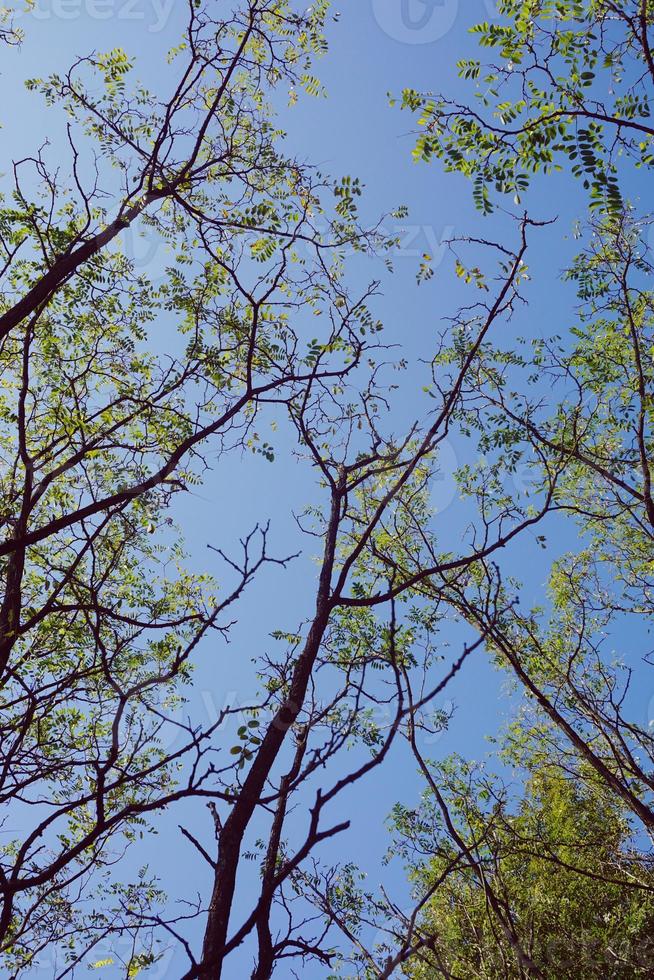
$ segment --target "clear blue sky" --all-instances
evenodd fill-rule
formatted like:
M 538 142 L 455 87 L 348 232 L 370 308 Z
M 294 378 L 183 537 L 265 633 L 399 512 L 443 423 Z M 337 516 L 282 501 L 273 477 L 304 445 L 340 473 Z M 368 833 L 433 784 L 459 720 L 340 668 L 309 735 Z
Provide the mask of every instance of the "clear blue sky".
M 404 244 L 395 257 L 395 275 L 386 275 L 381 264 L 360 275 L 382 278 L 383 293 L 376 306 L 391 339 L 403 343 L 411 360 L 428 356 L 442 317 L 453 313 L 462 297 L 447 259 L 430 283 L 416 287 L 415 276 L 422 252 L 438 255 L 442 237 L 477 232 L 482 220 L 472 205 L 470 187 L 462 179 L 411 161 L 410 117 L 389 107 L 387 93 L 408 86 L 453 92 L 457 86 L 455 63 L 473 45 L 466 29 L 476 21 L 495 17 L 493 0 L 343 0 L 340 19 L 331 29 L 331 51 L 318 68 L 329 94 L 324 101 L 304 99 L 282 119 L 296 152 L 332 174 L 354 174 L 366 184 L 365 210 L 371 218 L 400 204 L 409 205 L 410 218 L 387 225 L 400 231 Z M 272 542 L 281 553 L 303 547 L 304 555 L 288 573 L 267 572 L 240 608 L 242 621 L 228 649 L 209 639 L 202 652 L 189 711 L 204 719 L 231 698 L 246 702 L 254 690 L 251 657 L 270 646 L 269 633 L 276 629 L 292 629 L 311 612 L 312 542 L 298 539 L 291 512 L 301 510 L 314 493 L 311 473 L 303 476 L 281 451 L 273 467 L 253 457 L 234 460 L 226 470 L 222 465 L 179 511 L 194 567 L 220 571 L 205 547 L 207 543 L 229 547 L 258 520 L 272 519 Z M 63 70 L 75 56 L 120 45 L 139 58 L 137 72 L 152 88 L 170 75 L 165 52 L 176 41 L 185 4 L 162 0 L 38 0 L 36 13 L 22 19 L 27 38 L 21 50 L 3 54 L 1 110 L 3 161 L 33 152 L 48 136 L 56 149 L 64 129 L 61 115 L 43 110 L 39 96 L 24 92 L 24 78 Z M 580 188 L 563 178 L 551 178 L 546 189 L 536 184 L 528 205 L 533 218 L 560 217 L 556 225 L 535 237 L 529 263 L 533 271 L 529 306 L 510 327 L 517 334 L 547 334 L 570 326 L 570 292 L 559 275 L 575 245 L 564 237 L 585 208 Z M 329 814 L 337 822 L 345 808 L 353 821 L 352 831 L 332 849 L 340 859 L 357 859 L 375 881 L 380 875 L 401 894 L 399 869 L 379 867 L 386 844 L 384 821 L 395 800 L 412 804 L 421 785 L 409 763 L 396 752 L 383 772 L 341 800 L 340 811 Z M 459 706 L 450 731 L 431 750 L 432 756 L 455 750 L 478 757 L 485 753 L 484 734 L 496 731 L 510 711 L 510 700 L 501 693 L 502 682 L 479 654 L 445 699 Z M 209 878 L 175 828 L 180 815 L 171 813 L 149 854 L 158 871 L 164 855 L 164 882 L 176 895 L 208 894 Z M 465 510 L 456 498 L 451 472 L 465 451 L 455 440 L 446 452 L 443 479 L 433 488 L 445 533 L 455 536 L 464 530 Z M 537 551 L 528 541 L 515 556 L 515 572 L 528 580 L 527 601 L 538 596 L 542 584 L 532 560 Z M 185 820 L 210 841 L 210 823 L 199 804 L 185 806 Z M 161 254 L 148 242 L 129 242 L 146 267 L 156 270 Z M 184 959 L 165 960 L 152 977 L 170 980 L 181 975 Z M 409 390 L 399 412 L 411 419 L 423 403 Z M 507 228 L 499 218 L 484 220 L 484 235 Z M 233 964 L 228 980 L 241 975 Z M 643 693 L 642 711 L 644 716 L 649 698 Z M 242 975 L 249 975 L 245 958 Z

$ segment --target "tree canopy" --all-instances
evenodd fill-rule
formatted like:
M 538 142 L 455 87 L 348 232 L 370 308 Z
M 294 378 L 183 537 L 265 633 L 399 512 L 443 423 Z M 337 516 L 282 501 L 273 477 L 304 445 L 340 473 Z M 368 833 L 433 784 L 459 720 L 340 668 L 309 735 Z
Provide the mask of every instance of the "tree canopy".
M 395 101 L 415 121 L 417 165 L 437 162 L 471 181 L 477 227 L 444 244 L 469 299 L 448 319 L 425 364 L 386 338 L 378 277 L 359 271 L 391 267 L 397 237 L 361 215 L 365 191 L 357 176 L 329 174 L 291 152 L 278 106 L 321 95 L 320 67 L 334 13 L 326 0 L 304 10 L 290 0 L 246 0 L 229 5 L 189 0 L 183 31 L 154 92 L 138 81 L 138 64 L 123 48 L 86 56 L 26 85 L 64 142 L 64 163 L 47 144 L 5 165 L 0 210 L 0 686 L 0 961 L 7 977 L 28 977 L 54 949 L 53 977 L 74 976 L 88 967 L 126 978 L 155 971 L 168 947 L 181 953 L 185 980 L 234 976 L 245 948 L 253 980 L 282 975 L 389 977 L 646 977 L 653 971 L 654 734 L 634 708 L 633 690 L 645 682 L 654 591 L 652 457 L 654 308 L 647 208 L 633 187 L 654 165 L 654 130 L 650 122 L 654 4 L 649 0 L 499 0 L 497 19 L 471 28 L 480 56 L 457 62 L 470 102 L 407 88 Z M 223 514 L 217 530 L 239 525 L 242 549 L 235 555 L 208 529 L 201 571 L 188 550 L 178 505 L 214 471 L 228 479 L 245 455 L 305 476 L 314 491 L 296 525 L 317 560 L 303 584 L 301 623 L 271 623 L 272 650 L 245 650 L 238 638 L 239 611 L 268 571 L 283 579 L 298 555 L 274 544 L 266 517 L 241 532 L 239 513 Z M 347 841 L 346 793 L 381 771 L 395 751 L 425 782 L 421 800 L 399 798 L 391 818 L 391 854 L 406 865 L 410 901 L 365 886 L 355 859 L 329 860 L 329 841 Z M 512 325 L 528 311 L 531 242 L 554 227 L 540 190 L 557 172 L 569 177 L 579 201 L 578 252 L 564 274 L 577 299 L 568 322 L 520 336 Z M 486 656 L 505 680 L 511 720 L 482 765 L 462 756 L 427 758 L 422 738 L 449 726 L 438 699 Z M 210 637 L 219 653 L 254 662 L 246 703 L 226 705 L 209 722 L 185 711 L 199 657 Z M 144 843 L 170 817 L 180 824 L 175 840 L 201 863 L 210 887 L 169 895 Z M 468 448 L 456 476 L 465 514 L 446 534 L 435 525 L 431 487 L 450 437 Z M 121 247 L 125 231 L 144 228 L 169 250 L 157 279 Z M 525 587 L 526 539 L 542 546 L 538 600 Z M 423 416 L 407 424 L 398 406 L 416 386 L 422 389 Z M 528 476 L 528 494 L 513 494 L 502 477 L 519 469 Z M 0 40 L 17 45 L 23 36 L 7 13 Z M 415 288 L 429 288 L 433 257 L 423 256 Z

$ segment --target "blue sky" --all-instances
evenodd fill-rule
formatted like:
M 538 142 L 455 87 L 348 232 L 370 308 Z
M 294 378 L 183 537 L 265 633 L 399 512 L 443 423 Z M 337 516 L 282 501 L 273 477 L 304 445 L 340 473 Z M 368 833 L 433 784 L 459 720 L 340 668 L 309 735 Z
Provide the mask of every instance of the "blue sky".
M 389 107 L 387 94 L 407 86 L 453 92 L 457 89 L 455 62 L 473 47 L 467 27 L 496 15 L 493 0 L 353 0 L 342 4 L 340 19 L 331 26 L 331 51 L 318 68 L 329 95 L 325 100 L 301 99 L 296 107 L 281 114 L 291 148 L 329 173 L 358 175 L 366 186 L 364 210 L 371 219 L 404 203 L 410 208 L 407 220 L 388 219 L 387 228 L 402 237 L 392 277 L 379 265 L 359 268 L 360 279 L 381 277 L 383 290 L 374 310 L 385 322 L 389 337 L 403 345 L 410 359 L 428 358 L 443 317 L 454 312 L 462 296 L 445 256 L 432 281 L 417 287 L 415 277 L 422 252 L 439 256 L 442 238 L 478 231 L 482 220 L 472 205 L 470 186 L 458 176 L 443 174 L 439 167 L 412 163 L 411 117 Z M 137 57 L 137 74 L 154 88 L 170 76 L 165 52 L 177 39 L 184 5 L 154 0 L 38 0 L 36 12 L 21 19 L 27 37 L 21 50 L 3 54 L 3 103 L 0 113 L 4 159 L 34 151 L 49 136 L 55 155 L 63 132 L 62 117 L 43 109 L 39 96 L 25 93 L 23 79 L 64 69 L 76 56 L 120 45 Z M 302 474 L 281 451 L 274 466 L 248 456 L 221 467 L 178 510 L 194 568 L 219 571 L 207 543 L 227 548 L 258 521 L 271 519 L 271 542 L 280 554 L 296 550 L 297 530 L 292 517 L 315 493 L 312 473 Z M 247 701 L 254 689 L 251 658 L 271 645 L 269 634 L 274 629 L 292 629 L 311 612 L 312 544 L 302 539 L 303 556 L 285 573 L 267 570 L 240 607 L 241 622 L 228 649 L 209 639 L 202 651 L 188 710 L 207 719 L 228 700 Z M 574 219 L 585 214 L 581 189 L 561 176 L 533 186 L 528 207 L 533 218 L 559 217 L 556 225 L 535 235 L 528 263 L 533 271 L 529 292 L 530 305 L 508 329 L 531 336 L 567 329 L 571 321 L 571 290 L 559 277 L 575 246 L 570 235 Z M 333 848 L 339 858 L 355 857 L 374 879 L 380 875 L 401 893 L 399 869 L 379 870 L 386 845 L 383 823 L 395 800 L 412 803 L 422 785 L 405 759 L 395 752 L 384 772 L 344 798 L 330 816 L 336 822 L 346 810 L 353 820 L 352 831 Z M 458 708 L 450 731 L 429 749 L 433 756 L 454 750 L 478 757 L 486 751 L 483 735 L 496 731 L 510 711 L 511 700 L 501 691 L 504 683 L 479 653 L 441 703 L 455 702 Z M 173 893 L 207 892 L 210 880 L 175 829 L 180 814 L 170 814 L 164 821 L 161 837 L 149 850 L 155 866 L 165 854 L 164 881 Z M 445 534 L 456 536 L 464 531 L 467 510 L 457 499 L 451 473 L 467 450 L 453 439 L 445 454 L 443 479 L 433 488 Z M 515 572 L 528 580 L 527 599 L 536 599 L 542 587 L 533 540 L 514 554 Z M 416 384 L 398 408 L 398 426 L 421 410 L 420 369 L 415 367 Z M 145 266 L 155 269 L 163 257 L 149 240 L 127 242 Z M 184 807 L 184 819 L 209 840 L 210 823 L 199 804 Z M 183 959 L 165 960 L 155 977 L 171 979 L 180 975 Z M 484 235 L 503 234 L 510 225 L 501 216 L 483 220 Z M 649 698 L 644 690 L 642 710 L 644 716 Z

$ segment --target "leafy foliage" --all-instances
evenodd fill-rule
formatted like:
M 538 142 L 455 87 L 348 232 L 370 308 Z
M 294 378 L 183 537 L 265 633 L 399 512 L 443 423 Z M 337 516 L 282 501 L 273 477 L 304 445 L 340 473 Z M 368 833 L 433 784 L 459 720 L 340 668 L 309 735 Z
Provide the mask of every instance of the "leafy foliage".
M 531 971 L 562 978 L 647 977 L 652 959 L 653 868 L 634 846 L 629 817 L 612 796 L 598 787 L 588 770 L 581 781 L 567 776 L 547 747 L 554 733 L 545 724 L 530 732 L 526 720 L 515 726 L 508 742 L 507 759 L 516 775 L 526 774 L 523 796 L 479 768 L 454 758 L 434 769 L 449 815 L 470 852 L 457 863 L 450 836 L 444 831 L 442 809 L 427 795 L 418 814 L 398 812 L 396 821 L 404 853 L 413 857 L 412 878 L 420 896 L 438 883 L 422 914 L 418 930 L 423 942 L 422 952 L 407 970 L 407 976 L 425 978 L 449 976 L 514 977 L 525 975 L 520 952 L 533 964 Z M 487 896 L 491 890 L 497 895 L 510 920 L 510 930 L 493 912 Z M 433 859 L 423 864 L 420 854 L 434 853 Z
M 620 157 L 629 157 L 636 166 L 651 169 L 654 164 L 654 129 L 651 124 L 651 86 L 654 79 L 654 63 L 648 35 L 654 16 L 650 0 L 615 3 L 609 0 L 499 0 L 500 23 L 481 22 L 471 29 L 476 42 L 495 59 L 486 65 L 477 59 L 463 59 L 458 65 L 460 78 L 475 84 L 474 101 L 470 106 L 407 89 L 402 95 L 401 106 L 416 114 L 421 131 L 413 154 L 419 160 L 442 159 L 447 170 L 460 172 L 472 180 L 476 206 L 485 213 L 492 211 L 495 194 L 509 195 L 519 204 L 534 175 L 547 175 L 565 169 L 579 179 L 589 192 L 591 208 L 619 214 L 624 205 L 619 176 Z

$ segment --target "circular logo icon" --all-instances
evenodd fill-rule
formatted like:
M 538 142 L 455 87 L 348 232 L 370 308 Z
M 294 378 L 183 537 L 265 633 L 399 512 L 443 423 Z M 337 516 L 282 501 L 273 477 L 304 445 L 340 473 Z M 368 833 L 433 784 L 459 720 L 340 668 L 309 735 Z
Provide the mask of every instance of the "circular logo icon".
M 407 44 L 427 44 L 432 43 L 444 37 L 454 25 L 459 10 L 459 0 L 373 0 L 373 10 L 376 21 L 387 35 L 397 41 Z
M 654 219 L 648 222 L 647 232 L 645 237 L 647 253 L 646 258 L 650 263 L 654 262 Z
M 457 484 L 455 476 L 458 466 L 458 461 L 454 449 L 449 441 L 444 441 L 439 445 L 435 471 L 430 482 L 430 493 L 431 503 L 437 515 L 443 512 L 453 501 L 457 493 Z

